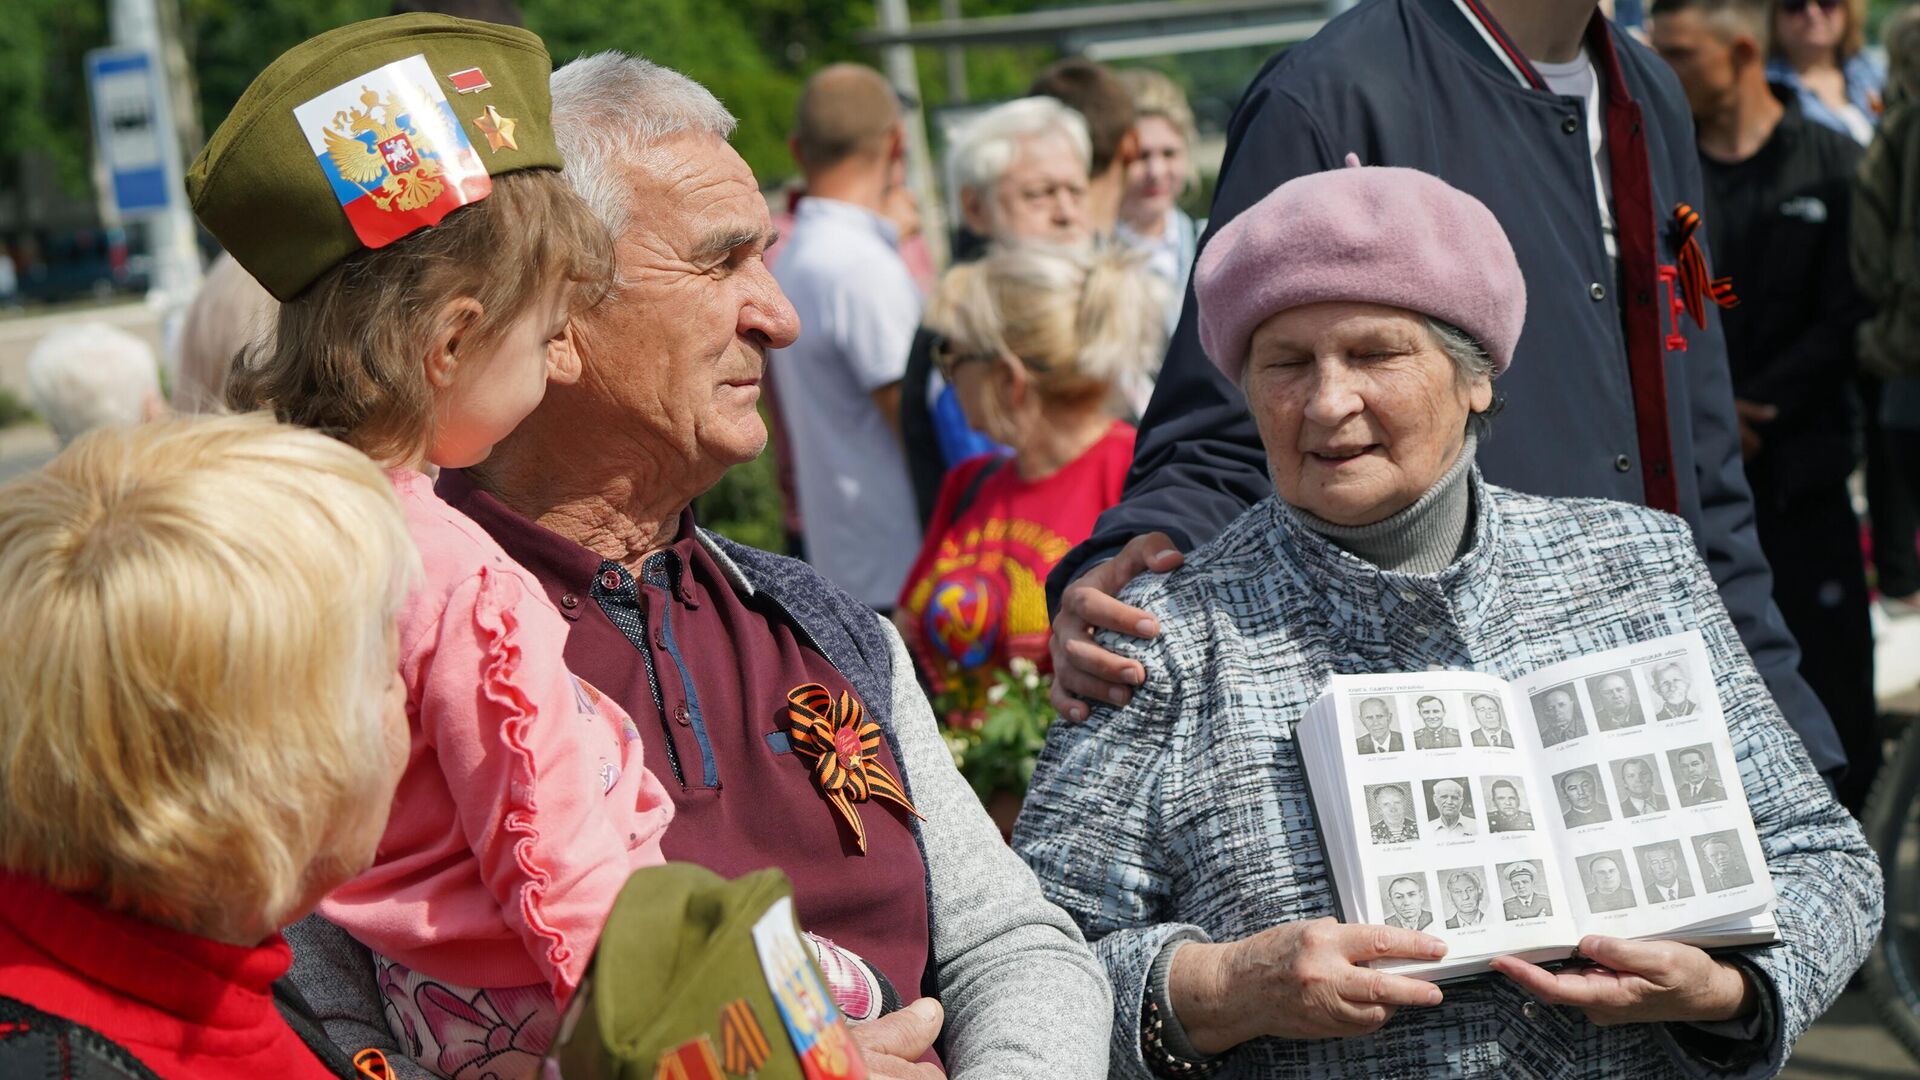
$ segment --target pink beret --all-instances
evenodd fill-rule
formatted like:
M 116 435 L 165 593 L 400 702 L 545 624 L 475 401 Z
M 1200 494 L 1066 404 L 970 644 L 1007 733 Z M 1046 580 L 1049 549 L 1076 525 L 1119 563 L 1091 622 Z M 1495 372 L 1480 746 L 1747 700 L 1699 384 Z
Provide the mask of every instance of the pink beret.
M 1429 174 L 1406 168 L 1362 167 L 1351 153 L 1344 168 L 1301 176 L 1283 184 L 1223 227 L 1204 248 L 1195 269 L 1200 339 L 1207 354 L 1228 377 L 1238 383 L 1254 331 L 1275 313 L 1327 300 L 1367 302 L 1409 310 L 1450 323 L 1469 334 L 1488 351 L 1496 375 L 1508 367 L 1525 318 L 1525 283 L 1509 240 L 1492 212 L 1482 202 Z

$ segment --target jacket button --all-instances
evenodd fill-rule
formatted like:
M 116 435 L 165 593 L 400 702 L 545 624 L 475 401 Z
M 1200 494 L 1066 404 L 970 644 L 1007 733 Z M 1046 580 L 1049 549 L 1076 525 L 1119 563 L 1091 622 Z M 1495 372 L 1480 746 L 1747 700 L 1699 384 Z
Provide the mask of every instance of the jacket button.
M 690 726 L 690 713 L 686 704 L 682 703 L 676 707 L 674 716 L 675 722 L 682 726 Z
M 1521 1012 L 1524 1018 L 1530 1021 L 1536 1019 L 1539 1013 L 1539 1009 L 1536 1003 L 1532 1001 L 1526 1001 L 1521 1008 Z
M 576 594 L 569 592 L 561 596 L 560 603 L 563 608 L 569 610 L 575 610 L 579 605 L 580 601 Z
M 1589 288 L 1589 295 L 1596 302 L 1604 300 L 1607 294 L 1607 290 L 1603 284 L 1598 282 L 1593 282 Z
M 1614 465 L 1617 471 L 1623 473 L 1630 471 L 1631 467 L 1631 460 L 1627 454 L 1620 454 L 1615 458 Z
M 1563 132 L 1567 134 L 1575 134 L 1579 129 L 1579 121 L 1577 117 L 1570 115 L 1563 120 L 1562 127 Z

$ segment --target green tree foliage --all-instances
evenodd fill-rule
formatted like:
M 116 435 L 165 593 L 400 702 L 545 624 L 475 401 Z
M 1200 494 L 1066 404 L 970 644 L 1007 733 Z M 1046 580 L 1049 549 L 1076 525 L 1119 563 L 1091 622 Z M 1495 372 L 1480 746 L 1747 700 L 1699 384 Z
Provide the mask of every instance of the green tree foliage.
M 90 140 L 83 57 L 87 50 L 107 43 L 104 4 L 69 0 L 7 0 L 4 17 L 0 17 L 0 162 L 10 162 L 22 154 L 43 153 L 54 161 L 65 188 L 78 194 L 88 189 Z

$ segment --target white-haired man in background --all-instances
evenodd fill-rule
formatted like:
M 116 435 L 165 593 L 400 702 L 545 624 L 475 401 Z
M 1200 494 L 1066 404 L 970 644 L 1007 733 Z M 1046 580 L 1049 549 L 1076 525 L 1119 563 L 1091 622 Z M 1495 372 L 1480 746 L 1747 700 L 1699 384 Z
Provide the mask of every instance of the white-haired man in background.
M 967 232 L 993 246 L 1040 242 L 1074 247 L 1089 242 L 1094 232 L 1088 204 L 1091 142 L 1085 119 L 1071 107 L 1052 97 L 1028 97 L 990 108 L 953 131 L 946 160 L 950 190 L 956 195 Z M 914 335 L 900 390 L 900 427 L 921 526 L 930 519 L 944 473 L 967 458 L 997 449 L 995 443 L 970 428 L 951 389 L 939 375 L 931 358 L 939 337 L 923 327 Z M 960 251 L 962 259 L 981 253 Z
M 133 335 L 103 322 L 91 321 L 55 329 L 38 342 L 28 357 L 28 392 L 35 410 L 49 423 L 62 447 L 94 428 L 138 424 L 165 414 L 156 357 L 147 344 Z

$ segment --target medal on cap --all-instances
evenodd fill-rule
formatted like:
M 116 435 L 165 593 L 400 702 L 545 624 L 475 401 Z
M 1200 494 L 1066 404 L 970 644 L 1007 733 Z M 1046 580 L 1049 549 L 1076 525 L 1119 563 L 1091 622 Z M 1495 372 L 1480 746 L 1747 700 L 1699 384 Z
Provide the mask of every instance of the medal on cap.
M 491 88 L 491 84 L 480 67 L 470 67 L 447 75 L 446 79 L 459 95 L 477 93 Z
M 292 112 L 360 242 L 369 248 L 381 248 L 421 228 L 435 225 L 454 210 L 491 194 L 491 179 L 421 54 L 371 70 L 297 106 Z M 507 121 L 507 141 L 511 144 L 511 121 Z
M 495 153 L 504 148 L 518 151 L 518 146 L 514 139 L 514 131 L 517 121 L 500 114 L 494 106 L 488 105 L 481 116 L 475 118 L 474 123 L 487 139 L 491 151 Z

